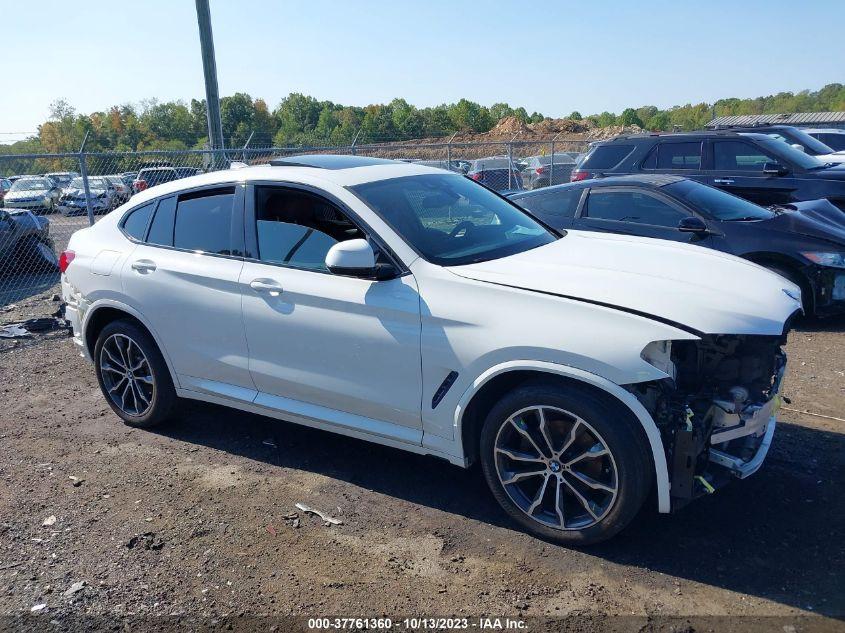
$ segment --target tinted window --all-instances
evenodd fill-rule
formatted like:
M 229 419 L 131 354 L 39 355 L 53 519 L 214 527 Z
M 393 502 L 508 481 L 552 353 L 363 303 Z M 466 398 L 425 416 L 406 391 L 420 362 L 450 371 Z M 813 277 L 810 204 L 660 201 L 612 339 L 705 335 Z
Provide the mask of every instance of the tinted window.
M 669 185 L 664 188 L 668 193 L 685 201 L 698 211 L 722 221 L 741 221 L 769 219 L 774 217 L 774 213 L 764 208 L 718 189 L 690 180 L 684 180 Z
M 364 202 L 394 228 L 399 235 L 429 261 L 441 265 L 459 265 L 503 257 L 553 242 L 557 237 L 519 208 L 487 189 L 459 175 L 438 174 L 402 177 L 362 184 L 351 188 Z
M 840 134 L 832 133 L 820 133 L 815 135 L 824 143 L 836 151 L 840 151 L 845 150 L 845 133 Z
M 593 170 L 608 169 L 614 167 L 626 157 L 634 149 L 633 145 L 610 144 L 597 146 L 593 151 L 588 154 L 580 168 Z
M 147 243 L 168 246 L 173 246 L 173 234 L 176 206 L 176 197 L 168 197 L 159 202 L 152 222 L 147 240 Z
M 644 193 L 636 192 L 606 191 L 592 190 L 586 202 L 583 215 L 590 218 L 671 227 L 677 227 L 681 219 L 688 216 L 664 202 Z
M 223 255 L 231 254 L 231 226 L 234 189 L 226 189 L 214 193 L 204 192 L 180 197 L 177 205 L 173 245 L 178 248 Z
M 656 163 L 658 169 L 699 169 L 701 164 L 701 142 L 684 142 L 682 143 L 660 143 L 658 147 L 657 159 Z
M 258 188 L 256 195 L 256 229 L 258 244 L 258 257 L 262 261 L 287 265 L 298 268 L 326 271 L 325 258 L 330 248 L 338 242 L 366 237 L 339 209 L 319 197 L 300 191 L 269 188 Z
M 125 233 L 137 240 L 142 241 L 154 206 L 152 202 L 132 210 L 125 219 L 123 225 L 123 229 Z
M 538 195 L 528 196 L 514 200 L 520 205 L 554 226 L 557 220 L 564 218 L 573 218 L 584 188 L 578 188 L 566 188 Z
M 777 160 L 753 145 L 739 141 L 719 140 L 714 142 L 714 169 L 719 170 L 731 170 L 762 171 L 765 162 L 777 162 Z

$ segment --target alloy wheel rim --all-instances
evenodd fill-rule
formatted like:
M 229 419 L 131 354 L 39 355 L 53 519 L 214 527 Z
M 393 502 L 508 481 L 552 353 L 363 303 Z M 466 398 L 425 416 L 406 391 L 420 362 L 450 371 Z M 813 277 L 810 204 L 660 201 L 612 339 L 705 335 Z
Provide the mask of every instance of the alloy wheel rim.
M 511 415 L 499 429 L 494 446 L 494 459 L 498 478 L 509 499 L 528 517 L 544 526 L 563 531 L 581 530 L 599 523 L 612 509 L 618 496 L 619 482 L 616 464 L 605 440 L 590 424 L 575 414 L 559 408 L 539 405 L 522 409 Z
M 151 407 L 155 392 L 155 383 L 149 362 L 143 351 L 134 340 L 123 334 L 113 334 L 103 344 L 99 358 L 100 371 L 105 389 L 109 397 L 116 406 L 127 415 L 138 417 L 144 415 Z

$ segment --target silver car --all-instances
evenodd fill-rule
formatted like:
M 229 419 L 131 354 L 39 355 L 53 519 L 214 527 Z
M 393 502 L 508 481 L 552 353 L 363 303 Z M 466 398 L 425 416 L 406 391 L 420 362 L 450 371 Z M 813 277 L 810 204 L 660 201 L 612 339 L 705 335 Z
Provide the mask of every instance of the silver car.
M 50 178 L 38 176 L 27 176 L 16 179 L 4 197 L 5 206 L 39 212 L 53 213 L 61 195 L 61 190 L 57 183 Z

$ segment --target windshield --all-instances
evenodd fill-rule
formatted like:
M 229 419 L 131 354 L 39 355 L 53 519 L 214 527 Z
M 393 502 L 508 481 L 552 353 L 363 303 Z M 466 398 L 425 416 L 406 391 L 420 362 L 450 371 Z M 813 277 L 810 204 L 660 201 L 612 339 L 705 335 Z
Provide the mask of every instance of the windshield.
M 828 154 L 833 153 L 833 149 L 821 141 L 808 134 L 802 130 L 795 128 L 788 131 L 788 136 L 784 136 L 777 131 L 770 133 L 766 133 L 770 136 L 783 140 L 789 144 L 796 143 L 801 145 L 813 154 Z
M 769 210 L 718 189 L 690 180 L 683 180 L 663 187 L 665 191 L 685 201 L 696 210 L 717 220 L 724 221 L 739 221 L 764 220 L 772 218 L 775 214 Z
M 107 185 L 102 178 L 98 178 L 89 178 L 89 189 L 106 189 Z M 82 177 L 77 177 L 70 182 L 68 186 L 69 189 L 77 189 L 81 190 L 84 189 L 84 183 Z
M 785 159 L 790 163 L 806 170 L 818 169 L 824 167 L 824 164 L 818 159 L 800 150 L 794 148 L 783 141 L 777 140 L 768 136 L 754 138 L 756 141 L 762 147 L 781 158 Z
M 45 178 L 23 178 L 15 181 L 10 190 L 14 192 L 21 191 L 38 191 L 50 189 L 52 186 L 51 182 Z
M 427 260 L 443 266 L 467 264 L 499 258 L 528 250 L 555 241 L 557 236 L 515 206 L 484 187 L 460 175 L 439 174 L 403 177 L 366 183 L 350 189 L 384 219 L 404 240 Z

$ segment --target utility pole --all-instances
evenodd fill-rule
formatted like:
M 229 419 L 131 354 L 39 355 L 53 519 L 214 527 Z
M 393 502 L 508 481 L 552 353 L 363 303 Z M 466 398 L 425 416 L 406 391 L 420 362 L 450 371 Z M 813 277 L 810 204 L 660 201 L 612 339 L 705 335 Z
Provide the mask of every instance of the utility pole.
M 209 0 L 196 0 L 196 6 L 205 83 L 209 142 L 212 150 L 223 150 L 224 146 L 220 109 L 216 65 L 210 15 Z M 220 164 L 219 154 L 213 154 L 213 164 Z

